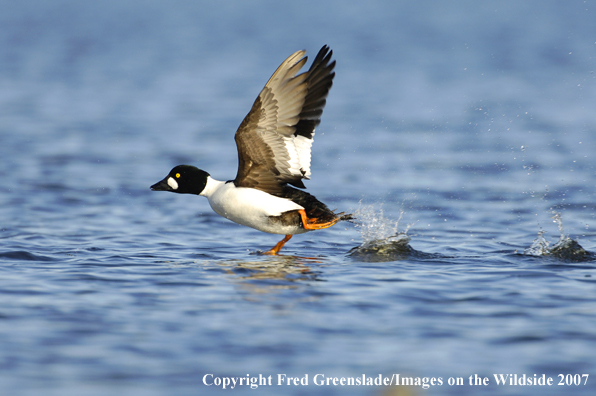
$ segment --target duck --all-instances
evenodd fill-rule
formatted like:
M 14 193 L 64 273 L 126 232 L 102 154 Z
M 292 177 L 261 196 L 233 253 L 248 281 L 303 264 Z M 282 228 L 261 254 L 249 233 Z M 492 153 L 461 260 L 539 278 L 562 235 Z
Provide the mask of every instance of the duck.
M 207 172 L 191 165 L 179 165 L 173 168 L 165 178 L 150 187 L 154 191 L 166 191 L 181 194 L 192 194 L 206 197 L 212 209 L 221 216 L 236 223 L 267 233 L 285 235 L 274 247 L 261 254 L 277 255 L 284 245 L 295 235 L 331 227 L 340 221 L 349 221 L 354 217 L 350 214 L 337 213 L 305 190 L 304 180 L 311 179 L 311 149 L 316 128 L 320 123 L 327 96 L 333 83 L 336 60 L 332 61 L 333 51 L 325 44 L 320 50 L 308 70 L 298 74 L 307 61 L 306 50 L 295 51 L 279 66 L 265 85 L 235 133 L 235 138 L 238 154 L 238 170 L 234 180 L 222 181 L 216 180 Z

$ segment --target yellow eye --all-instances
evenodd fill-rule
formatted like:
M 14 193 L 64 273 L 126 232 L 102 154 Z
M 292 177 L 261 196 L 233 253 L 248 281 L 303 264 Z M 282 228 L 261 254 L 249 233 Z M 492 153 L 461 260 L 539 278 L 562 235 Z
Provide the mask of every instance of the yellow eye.
M 175 177 L 178 178 L 180 178 L 180 173 L 176 173 Z

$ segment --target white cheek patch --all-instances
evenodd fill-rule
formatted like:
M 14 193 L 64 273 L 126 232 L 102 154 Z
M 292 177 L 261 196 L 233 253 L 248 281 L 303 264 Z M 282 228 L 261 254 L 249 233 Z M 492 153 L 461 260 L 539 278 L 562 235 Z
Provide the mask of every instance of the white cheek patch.
M 178 188 L 178 183 L 171 177 L 169 177 L 167 181 L 167 183 L 173 190 L 177 190 Z

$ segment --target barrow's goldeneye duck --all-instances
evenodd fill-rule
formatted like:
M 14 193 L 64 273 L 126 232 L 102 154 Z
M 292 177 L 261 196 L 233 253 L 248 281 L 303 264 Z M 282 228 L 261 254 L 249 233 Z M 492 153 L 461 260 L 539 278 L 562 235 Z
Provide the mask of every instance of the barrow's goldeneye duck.
M 306 62 L 305 51 L 297 51 L 283 62 L 268 81 L 239 127 L 235 135 L 239 161 L 237 174 L 234 180 L 226 182 L 215 180 L 208 173 L 193 166 L 185 165 L 175 166 L 163 180 L 151 186 L 152 190 L 206 196 L 213 210 L 220 215 L 237 223 L 265 232 L 285 235 L 285 238 L 265 253 L 275 255 L 293 235 L 330 227 L 342 220 L 349 220 L 353 216 L 342 213 L 335 213 L 313 196 L 299 189 L 305 189 L 302 179 L 310 179 L 311 148 L 316 127 L 319 123 L 334 76 L 335 61 L 331 61 L 332 53 L 328 46 L 323 46 L 308 71 L 297 74 Z

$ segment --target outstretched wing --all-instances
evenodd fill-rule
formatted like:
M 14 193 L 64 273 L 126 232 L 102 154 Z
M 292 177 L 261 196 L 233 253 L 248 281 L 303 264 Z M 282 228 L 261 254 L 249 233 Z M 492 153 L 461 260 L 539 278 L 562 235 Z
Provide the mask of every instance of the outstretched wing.
M 306 62 L 305 51 L 297 51 L 285 60 L 278 68 L 269 80 L 253 104 L 252 108 L 239 127 L 235 135 L 239 160 L 238 172 L 234 182 L 236 186 L 256 188 L 269 193 L 278 194 L 286 183 L 301 188 L 306 188 L 301 180 L 310 178 L 311 149 L 315 128 L 319 123 L 334 76 L 335 61 L 331 62 L 332 52 L 328 46 L 323 46 L 308 71 L 297 75 Z

